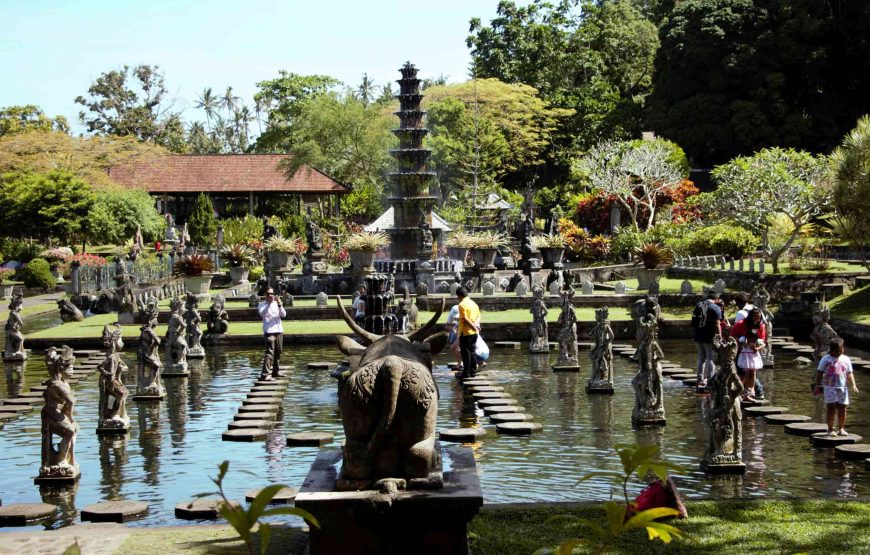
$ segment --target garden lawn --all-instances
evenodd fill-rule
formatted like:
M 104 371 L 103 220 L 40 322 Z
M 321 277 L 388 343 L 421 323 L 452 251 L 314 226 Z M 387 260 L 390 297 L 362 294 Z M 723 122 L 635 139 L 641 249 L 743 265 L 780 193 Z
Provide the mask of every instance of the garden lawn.
M 708 501 L 686 502 L 689 519 L 670 521 L 689 537 L 666 545 L 659 541 L 649 541 L 645 531 L 633 530 L 611 548 L 610 553 L 641 554 L 667 553 L 672 554 L 774 553 L 779 554 L 806 553 L 870 553 L 870 503 L 836 500 L 748 501 Z M 542 547 L 554 547 L 566 539 L 578 537 L 576 527 L 567 528 L 560 523 L 547 520 L 555 516 L 568 514 L 591 520 L 603 526 L 606 521 L 602 504 L 591 504 L 584 507 L 549 505 L 484 510 L 469 526 L 471 553 L 476 555 L 529 554 Z M 597 549 L 581 546 L 574 553 L 599 553 Z
M 22 307 L 21 314 L 24 317 L 37 315 L 57 311 L 58 309 L 57 301 L 49 301 L 51 302 L 40 303 L 35 305 Z M 0 321 L 6 320 L 9 312 L 7 304 L 0 311 Z
M 866 286 L 855 290 L 833 300 L 828 303 L 832 317 L 850 321 L 855 323 L 870 324 L 870 286 Z
M 672 278 L 664 276 L 659 280 L 660 293 L 680 293 L 681 288 L 684 278 Z M 692 284 L 694 294 L 699 294 L 703 293 L 703 288 L 712 286 L 712 284 L 698 279 L 691 279 L 687 280 Z M 638 291 L 638 281 L 635 277 L 630 279 L 622 280 L 625 284 L 628 293 L 644 293 L 644 291 Z M 612 294 L 612 292 L 606 291 L 596 290 L 594 294 Z M 611 281 L 607 284 L 615 285 L 618 281 Z
M 780 263 L 779 267 L 780 271 L 778 275 L 801 274 L 832 273 L 845 273 L 849 272 L 868 273 L 867 269 L 864 265 L 860 264 L 831 260 L 828 268 L 824 270 L 792 270 L 787 260 Z M 769 262 L 765 262 L 765 271 L 772 274 L 772 267 Z M 744 258 L 744 267 L 747 271 L 749 267 L 749 258 Z M 735 260 L 735 269 L 739 263 Z M 755 263 L 758 264 L 758 258 Z

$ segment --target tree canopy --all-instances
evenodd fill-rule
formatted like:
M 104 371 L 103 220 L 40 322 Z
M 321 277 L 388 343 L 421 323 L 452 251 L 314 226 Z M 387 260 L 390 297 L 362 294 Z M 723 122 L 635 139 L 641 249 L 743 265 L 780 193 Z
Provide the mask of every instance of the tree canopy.
M 833 199 L 838 214 L 842 221 L 841 227 L 846 231 L 847 238 L 856 246 L 863 247 L 870 241 L 870 116 L 865 116 L 859 119 L 855 128 L 845 136 L 841 145 L 834 152 L 832 156 L 835 173 L 835 183 L 833 193 Z
M 31 131 L 55 131 L 69 134 L 69 124 L 65 116 L 48 117 L 38 106 L 32 105 L 10 106 L 0 109 L 0 137 Z

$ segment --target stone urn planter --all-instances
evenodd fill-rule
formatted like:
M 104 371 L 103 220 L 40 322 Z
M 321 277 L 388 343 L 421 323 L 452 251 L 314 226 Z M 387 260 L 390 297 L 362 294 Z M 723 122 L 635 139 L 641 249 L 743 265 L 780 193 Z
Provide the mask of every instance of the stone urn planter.
M 447 254 L 448 258 L 459 261 L 465 263 L 467 258 L 469 249 L 464 247 L 447 247 Z
M 15 285 L 8 285 L 4 284 L 0 286 L 0 297 L 4 300 L 10 299 Z
M 52 275 L 59 284 L 65 283 L 63 276 L 59 269 L 58 265 L 50 265 L 50 271 Z
M 471 254 L 475 267 L 480 268 L 493 268 L 496 255 L 498 251 L 496 248 L 471 248 Z
M 229 271 L 230 276 L 233 285 L 239 285 L 248 281 L 248 276 L 251 268 L 244 266 L 230 266 Z
M 546 269 L 551 269 L 557 267 L 561 267 L 565 251 L 564 247 L 542 247 L 539 248 L 542 258 L 542 267 Z
M 269 265 L 272 271 L 280 272 L 281 271 L 290 271 L 290 253 L 284 252 L 270 251 L 268 254 Z
M 373 266 L 376 256 L 376 251 L 349 250 L 348 253 L 352 268 L 357 271 L 369 271 L 373 270 Z
M 184 282 L 185 290 L 193 293 L 197 295 L 208 295 L 213 275 L 210 273 L 205 273 L 199 276 L 186 276 L 183 278 Z
M 638 290 L 649 290 L 651 283 L 658 283 L 660 279 L 666 270 L 664 269 L 649 269 L 641 267 L 637 272 L 638 284 Z

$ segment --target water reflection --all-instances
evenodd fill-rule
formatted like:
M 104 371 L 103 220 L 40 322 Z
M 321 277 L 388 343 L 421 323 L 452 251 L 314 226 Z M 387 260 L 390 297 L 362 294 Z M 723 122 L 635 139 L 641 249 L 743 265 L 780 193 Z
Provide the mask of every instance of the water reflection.
M 113 500 L 122 498 L 121 493 L 124 480 L 124 466 L 128 462 L 127 445 L 127 434 L 121 435 L 99 436 L 99 458 L 101 473 L 100 490 L 103 499 Z
M 160 482 L 160 458 L 162 438 L 160 415 L 162 402 L 139 402 L 138 407 L 138 441 L 143 459 L 143 468 L 145 472 L 144 481 L 151 486 L 157 486 Z
M 79 481 L 74 484 L 62 486 L 40 486 L 39 491 L 42 502 L 58 506 L 57 516 L 55 520 L 47 524 L 46 528 L 57 528 L 70 525 L 75 523 L 77 515 L 76 503 L 75 502 L 79 487 Z
M 587 397 L 590 421 L 592 426 L 590 435 L 593 444 L 598 450 L 606 451 L 612 449 L 612 437 L 611 432 L 613 425 L 611 421 L 613 406 L 613 395 L 588 394 Z
M 188 378 L 173 378 L 163 381 L 167 391 L 166 401 L 170 430 L 171 443 L 173 448 L 184 447 L 185 429 L 188 418 Z

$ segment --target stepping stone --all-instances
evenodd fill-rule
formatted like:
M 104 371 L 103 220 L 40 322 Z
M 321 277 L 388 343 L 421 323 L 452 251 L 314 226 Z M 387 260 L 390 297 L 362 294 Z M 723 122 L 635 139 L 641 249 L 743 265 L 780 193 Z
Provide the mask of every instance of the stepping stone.
M 35 408 L 31 405 L 27 404 L 25 405 L 3 405 L 0 409 L 5 413 L 12 413 L 21 414 L 29 412 Z
M 286 445 L 292 447 L 316 446 L 320 446 L 332 443 L 334 437 L 334 433 L 324 432 L 301 432 L 299 433 L 288 434 L 286 438 Z
M 40 399 L 26 398 L 18 398 L 14 399 L 3 399 L 3 407 L 22 406 L 28 406 L 37 403 Z
M 811 444 L 818 447 L 834 447 L 838 445 L 858 443 L 863 439 L 861 436 L 854 434 L 849 434 L 845 436 L 841 436 L 837 435 L 833 436 L 828 436 L 826 432 L 811 434 L 810 439 Z
M 228 430 L 251 428 L 255 428 L 268 429 L 276 425 L 275 420 L 262 419 L 264 420 L 236 420 L 228 424 Z
M 31 391 L 27 392 L 18 394 L 17 398 L 24 399 L 42 399 L 43 395 L 43 391 Z
M 772 414 L 780 414 L 788 412 L 788 407 L 775 406 L 746 406 L 742 408 L 743 414 L 756 417 L 759 417 Z
M 268 385 L 264 386 L 253 386 L 249 392 L 283 392 L 287 390 L 287 387 L 280 385 Z
M 775 425 L 783 425 L 797 423 L 802 423 L 811 422 L 811 417 L 803 415 L 791 414 L 766 414 L 764 417 L 765 422 Z
M 680 364 L 669 362 L 662 362 L 661 365 L 662 369 L 669 368 L 681 368 Z
M 835 456 L 840 459 L 847 460 L 864 460 L 870 458 L 870 444 L 860 443 L 856 443 L 852 444 L 846 444 L 835 447 Z
M 275 391 L 252 391 L 247 395 L 246 399 L 283 399 L 284 395 L 283 392 Z
M 175 506 L 175 517 L 180 519 L 189 520 L 216 520 L 219 516 L 219 509 L 223 501 L 219 499 L 196 499 L 189 501 L 180 503 Z M 230 504 L 237 507 L 241 507 L 238 501 L 230 500 Z
M 554 365 L 551 367 L 554 372 L 579 372 L 579 365 L 572 365 Z
M 661 372 L 663 376 L 669 376 L 667 377 L 678 375 L 685 375 L 689 374 L 689 370 L 684 368 L 678 367 L 673 368 L 663 368 Z
M 827 432 L 827 425 L 823 423 L 807 422 L 801 423 L 791 423 L 785 425 L 784 430 L 787 434 L 799 436 L 810 436 L 816 433 Z
M 238 410 L 239 413 L 270 413 L 275 414 L 279 411 L 280 405 L 274 404 L 263 404 L 250 404 L 241 406 Z
M 248 413 L 239 413 L 234 416 L 234 421 L 240 421 L 275 420 L 276 416 L 276 413 L 266 412 L 250 412 Z
M 498 386 L 493 386 L 488 385 L 484 386 L 475 386 L 468 388 L 472 393 L 481 392 L 499 392 L 504 391 L 504 387 Z
M 23 503 L 3 506 L 0 506 L 0 526 L 23 526 L 31 522 L 54 516 L 57 511 L 57 506 L 44 503 Z
M 482 391 L 484 392 L 476 392 L 471 395 L 476 399 L 491 399 L 510 398 L 511 396 L 507 393 L 502 391 L 500 392 Z
M 307 369 L 312 370 L 328 370 L 332 369 L 335 365 L 333 362 L 319 361 L 316 362 L 311 362 L 307 363 Z
M 466 380 L 461 382 L 461 385 L 466 388 L 480 387 L 489 386 L 496 386 L 495 382 L 488 380 Z
M 32 386 L 30 389 L 31 392 L 44 392 L 47 388 L 47 386 L 41 385 L 35 385 L 37 386 Z
M 493 344 L 494 347 L 499 348 L 504 348 L 517 349 L 517 350 L 521 348 L 521 343 L 517 341 L 495 341 Z
M 513 413 L 498 413 L 490 415 L 490 422 L 496 424 L 508 422 L 526 422 L 534 419 L 533 415 L 515 412 Z
M 683 384 L 689 386 L 697 386 L 698 382 L 697 378 L 696 377 L 692 377 L 690 378 L 686 378 L 682 379 Z
M 668 376 L 670 379 L 674 380 L 678 380 L 680 381 L 688 379 L 696 379 L 697 376 L 694 374 L 687 373 L 684 373 L 680 374 L 672 374 Z
M 771 405 L 771 401 L 767 399 L 758 399 L 754 400 L 741 400 L 741 407 L 744 408 L 760 406 L 767 406 Z
M 296 488 L 288 487 L 284 487 L 276 493 L 267 504 L 290 504 L 294 501 L 298 491 Z M 247 502 L 252 502 L 257 495 L 262 491 L 262 488 L 246 491 L 245 498 Z
M 481 407 L 485 415 L 490 416 L 488 415 L 503 413 L 518 413 L 524 411 L 526 408 L 518 405 L 495 405 L 491 406 Z
M 540 423 L 530 422 L 508 422 L 504 423 L 496 424 L 496 429 L 499 434 L 514 435 L 530 435 L 533 433 L 541 431 L 543 427 Z
M 439 430 L 438 435 L 440 440 L 450 442 L 472 443 L 477 441 L 477 439 L 486 435 L 486 430 L 482 428 L 455 428 L 453 429 Z
M 12 420 L 18 417 L 19 413 L 15 412 L 11 412 L 3 411 L 4 412 L 0 412 L 0 422 L 5 421 Z
M 94 504 L 84 507 L 81 511 L 81 521 L 104 522 L 115 522 L 120 523 L 143 515 L 149 510 L 149 504 L 144 502 L 136 501 L 107 501 Z
M 268 435 L 268 430 L 261 428 L 247 427 L 249 428 L 240 428 L 227 430 L 222 433 L 222 441 L 251 442 L 265 439 Z
M 518 401 L 512 398 L 506 397 L 505 398 L 479 399 L 476 400 L 477 405 L 483 408 L 491 406 L 502 405 L 517 405 Z

